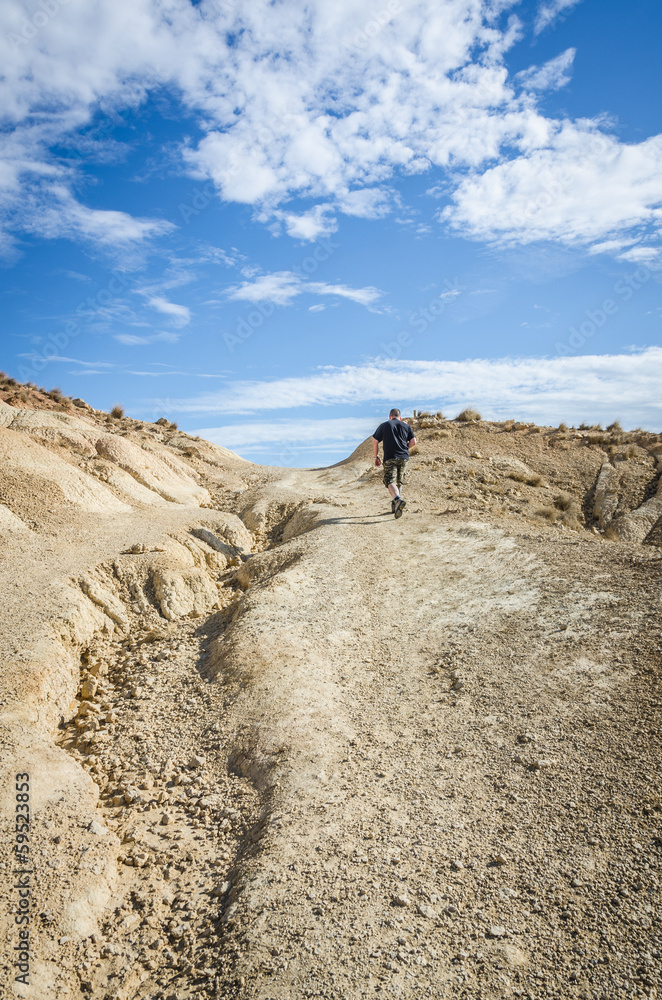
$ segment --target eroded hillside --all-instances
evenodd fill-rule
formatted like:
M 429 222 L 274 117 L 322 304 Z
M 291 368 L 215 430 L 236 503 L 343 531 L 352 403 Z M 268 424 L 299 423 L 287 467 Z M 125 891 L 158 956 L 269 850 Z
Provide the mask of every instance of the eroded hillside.
M 0 528 L 3 543 L 2 704 L 3 940 L 7 995 L 46 998 L 140 998 L 459 997 L 655 997 L 660 971 L 660 633 L 662 513 L 661 436 L 620 430 L 550 428 L 416 415 L 418 450 L 409 464 L 406 515 L 394 521 L 368 442 L 334 469 L 306 471 L 257 467 L 173 427 L 106 416 L 83 404 L 5 382 L 0 403 Z M 17 894 L 12 880 L 16 773 L 31 774 L 30 986 L 12 982 Z

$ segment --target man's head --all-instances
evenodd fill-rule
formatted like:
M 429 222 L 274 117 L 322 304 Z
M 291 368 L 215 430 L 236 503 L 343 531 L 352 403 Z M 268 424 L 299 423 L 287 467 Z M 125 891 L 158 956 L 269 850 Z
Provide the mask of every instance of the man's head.
M 399 409 L 395 408 L 393 408 L 392 410 L 391 408 L 389 415 L 389 419 L 393 419 L 395 418 L 399 419 L 401 414 Z

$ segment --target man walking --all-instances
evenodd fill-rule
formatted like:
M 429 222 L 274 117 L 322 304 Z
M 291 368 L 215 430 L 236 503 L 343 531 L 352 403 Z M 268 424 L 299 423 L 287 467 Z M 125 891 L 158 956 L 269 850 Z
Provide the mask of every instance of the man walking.
M 379 441 L 383 443 L 383 480 L 392 497 L 391 509 L 397 519 L 401 517 L 406 502 L 399 492 L 405 480 L 406 464 L 409 458 L 409 449 L 417 443 L 412 428 L 400 419 L 400 409 L 394 408 L 390 411 L 388 421 L 381 423 L 373 435 L 374 464 L 378 467 L 382 464 L 378 454 Z

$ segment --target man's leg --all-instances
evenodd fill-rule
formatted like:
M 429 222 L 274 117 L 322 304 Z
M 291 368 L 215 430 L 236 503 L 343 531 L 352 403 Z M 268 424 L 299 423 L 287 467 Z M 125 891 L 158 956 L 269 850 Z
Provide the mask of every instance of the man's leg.
M 398 460 L 396 464 L 396 469 L 397 473 L 396 484 L 398 491 L 398 496 L 393 502 L 393 510 L 397 518 L 401 515 L 406 502 L 401 493 L 402 485 L 403 485 L 406 471 L 406 461 Z
M 396 502 L 399 498 L 400 494 L 397 482 L 397 468 L 394 460 L 390 459 L 384 462 L 383 469 L 383 479 L 384 483 L 387 487 L 392 498 L 392 511 Z

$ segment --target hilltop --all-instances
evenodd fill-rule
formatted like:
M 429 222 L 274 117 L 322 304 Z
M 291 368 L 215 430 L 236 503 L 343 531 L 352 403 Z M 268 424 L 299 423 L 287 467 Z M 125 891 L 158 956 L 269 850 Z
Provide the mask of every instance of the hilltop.
M 159 998 L 448 997 L 654 998 L 660 975 L 660 617 L 662 553 L 662 435 L 600 427 L 548 427 L 415 412 L 411 419 L 419 443 L 409 465 L 406 515 L 395 522 L 367 440 L 342 464 L 318 471 L 262 467 L 179 430 L 169 420 L 138 421 L 4 378 L 0 383 L 0 471 L 2 714 L 3 938 L 14 946 L 14 774 L 29 773 L 32 816 L 31 987 L 14 986 L 19 997 L 132 1000 Z M 7 988 L 16 972 L 5 957 Z

